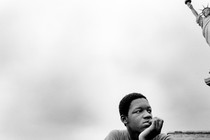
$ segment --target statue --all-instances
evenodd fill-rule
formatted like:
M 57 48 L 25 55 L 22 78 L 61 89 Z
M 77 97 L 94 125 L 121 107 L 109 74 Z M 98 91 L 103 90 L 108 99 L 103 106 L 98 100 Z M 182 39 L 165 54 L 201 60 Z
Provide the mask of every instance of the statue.
M 189 7 L 193 14 L 196 17 L 196 21 L 198 24 L 202 29 L 204 38 L 206 39 L 206 41 L 210 47 L 210 7 L 206 6 L 208 7 L 203 7 L 202 11 L 199 15 L 197 12 L 193 7 L 191 3 L 191 0 L 185 0 L 185 4 Z M 205 83 L 209 86 L 210 86 L 210 77 L 205 79 L 204 78 Z
M 205 83 L 209 86 L 210 86 L 210 77 L 205 79 L 204 78 Z M 210 72 L 209 73 L 210 75 Z
M 202 28 L 203 34 L 204 37 L 209 46 L 210 46 L 210 7 L 206 6 L 208 7 L 203 7 L 202 11 L 199 15 L 197 12 L 193 7 L 191 3 L 191 0 L 185 0 L 185 4 L 189 7 L 193 14 L 196 18 L 196 21 L 201 28 Z

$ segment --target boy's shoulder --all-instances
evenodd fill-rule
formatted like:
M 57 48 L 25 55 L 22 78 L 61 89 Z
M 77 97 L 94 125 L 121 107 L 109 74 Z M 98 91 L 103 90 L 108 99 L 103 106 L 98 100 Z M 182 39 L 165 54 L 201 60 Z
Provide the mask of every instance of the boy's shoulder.
M 129 140 L 129 135 L 127 131 L 128 130 L 112 130 L 107 136 L 105 139 L 106 140 Z

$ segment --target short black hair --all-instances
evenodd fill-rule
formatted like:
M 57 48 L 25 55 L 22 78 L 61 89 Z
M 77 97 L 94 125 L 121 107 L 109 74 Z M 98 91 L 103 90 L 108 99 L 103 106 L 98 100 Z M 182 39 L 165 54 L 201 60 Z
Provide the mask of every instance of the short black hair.
M 120 116 L 123 115 L 128 116 L 128 112 L 130 107 L 131 102 L 136 99 L 141 98 L 143 98 L 147 100 L 147 99 L 143 94 L 139 93 L 132 93 L 125 95 L 121 100 L 119 104 L 119 110 Z

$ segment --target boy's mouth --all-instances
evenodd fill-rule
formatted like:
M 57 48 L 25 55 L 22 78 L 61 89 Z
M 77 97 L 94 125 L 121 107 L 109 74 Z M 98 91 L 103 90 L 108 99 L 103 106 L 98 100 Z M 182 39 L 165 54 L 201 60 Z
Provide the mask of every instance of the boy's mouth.
M 150 126 L 152 123 L 151 121 L 146 121 L 142 124 Z

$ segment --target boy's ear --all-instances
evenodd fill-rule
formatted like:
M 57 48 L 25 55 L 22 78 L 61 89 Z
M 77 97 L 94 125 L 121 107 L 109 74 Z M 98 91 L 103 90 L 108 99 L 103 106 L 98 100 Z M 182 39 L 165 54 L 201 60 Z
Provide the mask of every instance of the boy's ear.
M 128 120 L 127 116 L 123 115 L 119 116 L 121 117 L 121 121 L 124 123 L 125 127 L 128 122 Z

